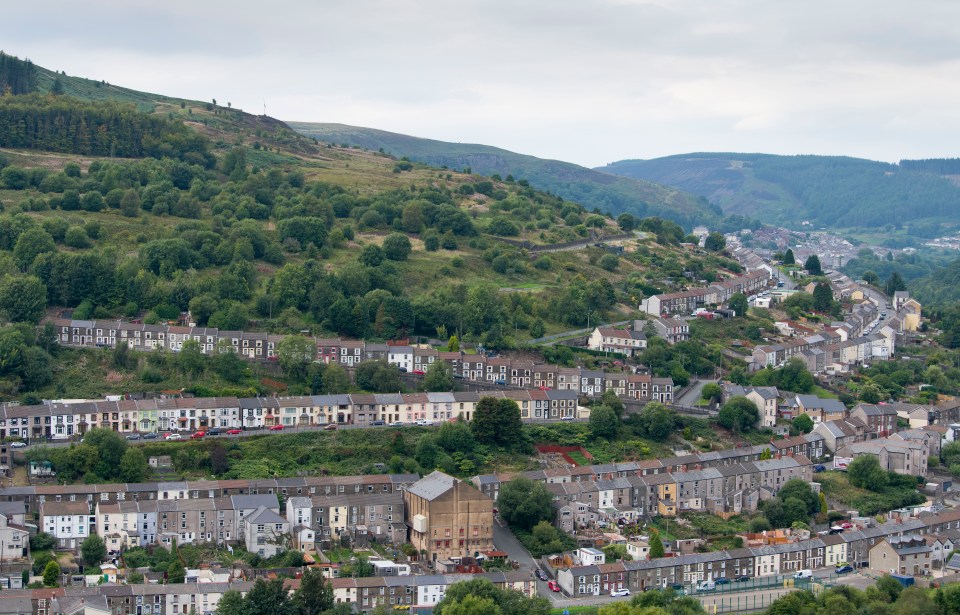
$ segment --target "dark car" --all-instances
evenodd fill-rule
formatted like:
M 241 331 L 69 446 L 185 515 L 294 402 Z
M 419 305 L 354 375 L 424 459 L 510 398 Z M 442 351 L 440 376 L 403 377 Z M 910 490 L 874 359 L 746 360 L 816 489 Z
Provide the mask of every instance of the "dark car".
M 835 570 L 835 574 L 844 574 L 852 572 L 854 570 L 852 566 L 847 564 L 848 565 L 844 565 L 838 566 Z
M 740 583 L 741 582 L 746 582 L 750 581 L 750 576 L 746 575 L 742 575 L 734 578 L 734 582 Z
M 406 373 L 408 371 L 406 367 L 401 367 L 398 367 L 398 371 L 402 373 Z
M 817 473 L 822 472 L 826 470 L 825 466 L 821 464 L 818 464 L 813 466 L 813 472 Z
M 370 422 L 371 427 L 372 426 L 381 426 L 385 425 L 385 421 L 381 420 L 375 420 Z
M 211 429 L 206 432 L 208 436 L 212 436 L 221 435 L 222 431 L 219 429 Z
M 535 571 L 535 573 L 536 577 L 542 581 L 547 581 L 548 579 L 547 575 L 546 574 L 542 569 L 538 568 Z
M 715 579 L 715 581 L 714 581 L 716 585 L 723 585 L 728 584 L 732 581 L 724 577 L 722 577 Z
M 142 440 L 147 440 L 158 439 L 159 435 L 155 432 L 150 432 L 142 435 Z
M 142 436 L 138 433 L 131 433 L 133 434 L 128 434 L 126 437 L 127 440 L 135 441 L 136 440 L 140 440 Z

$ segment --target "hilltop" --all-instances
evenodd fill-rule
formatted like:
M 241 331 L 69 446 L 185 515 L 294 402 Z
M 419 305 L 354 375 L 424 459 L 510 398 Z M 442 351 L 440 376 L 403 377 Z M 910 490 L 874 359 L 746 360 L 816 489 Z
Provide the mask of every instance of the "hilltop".
M 957 175 L 948 161 L 902 161 L 899 165 L 847 157 L 825 156 L 788 156 L 736 153 L 692 153 L 647 160 L 623 160 L 595 169 L 607 173 L 662 183 L 703 197 L 721 207 L 726 214 L 740 214 L 756 218 L 764 222 L 797 228 L 805 220 L 815 227 L 903 229 L 916 237 L 937 237 L 945 228 L 956 227 L 960 201 L 960 189 L 952 179 Z
M 590 211 L 596 209 L 616 215 L 626 212 L 638 217 L 656 216 L 671 220 L 687 227 L 718 220 L 722 213 L 703 199 L 684 192 L 645 180 L 613 176 L 567 162 L 547 160 L 486 145 L 454 143 L 416 137 L 374 129 L 330 123 L 288 122 L 291 127 L 301 134 L 327 142 L 359 146 L 366 149 L 384 152 L 434 166 L 460 170 L 468 168 L 473 172 L 488 176 L 495 174 L 526 180 L 537 189 L 551 192 L 564 198 L 581 204 Z
M 451 335 L 495 349 L 523 345 L 527 340 L 596 323 L 630 319 L 641 297 L 699 279 L 714 279 L 739 272 L 738 264 L 721 255 L 681 245 L 684 230 L 670 221 L 624 215 L 615 220 L 535 188 L 526 179 L 496 178 L 441 169 L 379 152 L 326 143 L 296 134 L 283 122 L 208 103 L 140 94 L 91 81 L 37 69 L 32 89 L 0 99 L 0 317 L 30 326 L 45 316 L 71 309 L 73 318 L 136 318 L 148 323 L 178 321 L 187 311 L 198 326 L 385 340 L 415 336 L 446 338 Z M 36 391 L 52 397 L 88 396 L 92 373 L 103 392 L 183 387 L 192 381 L 190 369 L 174 370 L 164 357 L 125 359 L 57 353 L 46 332 L 38 338 L 32 326 L 0 327 L 0 398 Z M 261 386 L 248 373 L 223 364 L 205 384 L 212 388 Z M 568 249 L 543 255 L 530 247 L 559 244 Z M 45 74 L 65 93 L 43 92 Z M 613 235 L 617 246 L 601 243 Z

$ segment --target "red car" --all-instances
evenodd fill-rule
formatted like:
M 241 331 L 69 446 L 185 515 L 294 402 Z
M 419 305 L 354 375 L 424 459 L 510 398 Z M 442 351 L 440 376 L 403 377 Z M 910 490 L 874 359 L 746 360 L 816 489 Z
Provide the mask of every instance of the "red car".
M 238 429 L 230 429 L 225 432 L 228 435 L 238 435 L 242 433 L 242 430 Z
M 205 437 L 206 433 L 202 431 L 198 431 L 193 434 L 192 433 L 191 439 L 201 439 Z
M 326 425 L 322 428 L 325 430 L 336 430 L 339 426 L 335 423 L 331 423 Z
M 281 424 L 277 424 L 270 427 L 269 428 L 270 431 L 282 431 L 283 429 L 283 425 Z
M 425 375 L 425 371 L 421 370 L 413 370 L 412 374 L 413 373 L 415 375 Z
M 549 582 L 548 580 L 548 587 L 551 591 L 555 592 L 559 592 L 560 591 L 560 587 L 558 583 L 554 580 L 550 580 Z

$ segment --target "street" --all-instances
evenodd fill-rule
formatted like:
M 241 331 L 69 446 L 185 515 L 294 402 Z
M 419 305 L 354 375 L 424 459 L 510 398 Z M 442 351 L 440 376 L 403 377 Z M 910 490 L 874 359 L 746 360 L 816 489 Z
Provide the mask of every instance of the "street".
M 702 390 L 705 384 L 713 382 L 712 380 L 701 380 L 693 379 L 687 390 L 684 393 L 679 399 L 675 400 L 674 405 L 688 407 L 694 407 L 701 397 Z

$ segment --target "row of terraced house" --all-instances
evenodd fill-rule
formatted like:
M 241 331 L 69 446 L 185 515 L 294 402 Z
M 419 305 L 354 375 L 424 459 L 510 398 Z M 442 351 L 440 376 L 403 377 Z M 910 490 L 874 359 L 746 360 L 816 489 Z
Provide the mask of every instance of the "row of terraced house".
M 425 372 L 435 361 L 445 361 L 457 379 L 500 385 L 573 391 L 586 396 L 596 396 L 611 388 L 624 397 L 669 403 L 673 401 L 673 379 L 652 377 L 643 374 L 611 373 L 541 363 L 508 357 L 489 357 L 482 354 L 470 354 L 463 351 L 449 352 L 426 346 L 400 345 L 334 338 L 316 338 L 315 360 L 327 364 L 336 363 L 350 368 L 366 361 L 383 360 L 408 372 Z M 120 321 L 95 321 L 55 319 L 51 322 L 56 329 L 58 342 L 63 345 L 82 347 L 114 347 L 118 343 L 126 343 L 131 350 L 155 351 L 161 349 L 177 353 L 186 341 L 195 340 L 204 354 L 211 354 L 228 348 L 249 359 L 275 360 L 278 345 L 284 336 L 256 332 L 222 331 L 214 328 L 139 324 Z
M 773 498 L 787 481 L 795 479 L 811 482 L 813 474 L 812 460 L 824 456 L 824 438 L 817 433 L 771 441 L 769 444 L 660 459 L 524 472 L 522 476 L 545 484 L 554 497 L 555 525 L 570 534 L 581 529 L 601 527 L 663 516 L 671 517 L 688 512 L 707 512 L 717 514 L 737 514 L 756 511 L 760 501 Z M 472 479 L 476 487 L 494 499 L 498 498 L 501 486 L 518 475 L 478 475 Z

